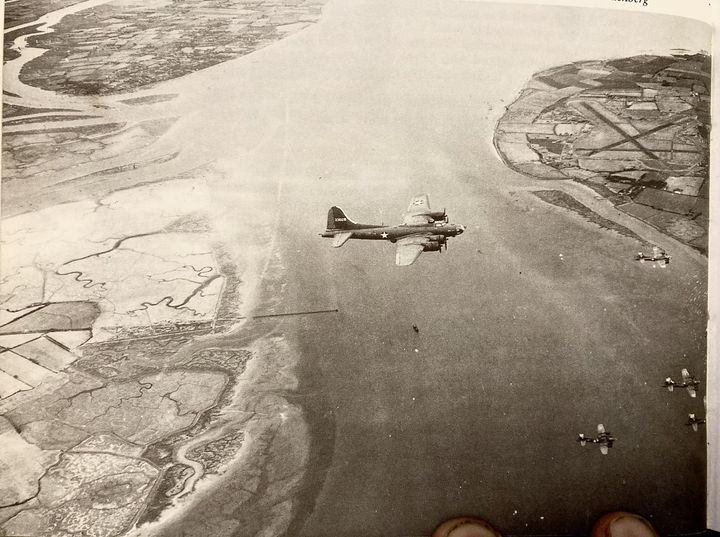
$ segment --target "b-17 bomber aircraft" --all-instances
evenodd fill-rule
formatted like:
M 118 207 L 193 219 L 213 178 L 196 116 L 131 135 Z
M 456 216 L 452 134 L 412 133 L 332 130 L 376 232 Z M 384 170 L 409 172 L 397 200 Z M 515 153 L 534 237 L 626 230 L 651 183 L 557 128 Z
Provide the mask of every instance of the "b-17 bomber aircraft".
M 603 455 L 607 455 L 609 451 L 609 448 L 612 448 L 614 443 L 617 439 L 613 437 L 611 433 L 606 431 L 603 424 L 598 424 L 597 429 L 598 436 L 594 438 L 589 437 L 582 433 L 578 434 L 577 440 L 581 446 L 585 446 L 587 442 L 598 444 Z
M 691 426 L 694 432 L 698 432 L 698 426 L 701 424 L 705 424 L 707 419 L 703 418 L 699 418 L 693 413 L 689 413 L 688 416 L 688 421 L 685 425 Z
M 697 391 L 700 385 L 700 381 L 690 374 L 687 368 L 683 368 L 681 372 L 682 380 L 681 384 L 675 381 L 670 377 L 666 377 L 662 387 L 666 387 L 671 393 L 675 387 L 686 388 L 690 396 L 691 397 L 695 398 L 697 394 Z
M 332 247 L 342 247 L 349 239 L 374 240 L 382 240 L 397 244 L 396 255 L 396 265 L 401 266 L 411 265 L 424 251 L 440 251 L 444 245 L 446 250 L 448 238 L 462 234 L 466 228 L 462 225 L 448 223 L 448 217 L 445 211 L 430 211 L 428 194 L 422 194 L 413 198 L 408 209 L 404 215 L 402 224 L 394 226 L 359 224 L 350 220 L 339 207 L 334 206 L 329 210 L 326 231 L 320 234 L 323 238 L 333 238 Z
M 653 252 L 651 255 L 647 255 L 642 252 L 638 252 L 635 259 L 641 262 L 649 261 L 654 262 L 658 262 L 660 267 L 663 268 L 669 264 L 671 260 L 671 256 L 667 254 L 664 250 L 656 246 L 653 246 Z

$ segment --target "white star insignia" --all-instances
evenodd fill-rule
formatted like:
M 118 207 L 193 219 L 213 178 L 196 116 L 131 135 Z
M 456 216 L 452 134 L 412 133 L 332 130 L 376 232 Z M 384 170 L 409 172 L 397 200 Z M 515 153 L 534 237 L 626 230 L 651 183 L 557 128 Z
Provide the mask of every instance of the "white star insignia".
M 389 236 L 388 235 L 386 232 L 382 232 L 384 233 L 381 233 L 381 236 L 384 240 L 385 239 Z

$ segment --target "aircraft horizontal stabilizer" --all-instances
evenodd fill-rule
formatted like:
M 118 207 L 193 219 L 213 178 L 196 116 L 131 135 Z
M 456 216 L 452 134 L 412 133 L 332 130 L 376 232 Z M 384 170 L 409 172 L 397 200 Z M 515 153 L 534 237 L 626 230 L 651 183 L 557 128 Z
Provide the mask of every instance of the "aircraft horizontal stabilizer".
M 332 246 L 336 248 L 343 246 L 352 236 L 352 232 L 342 232 L 334 235 L 333 239 Z

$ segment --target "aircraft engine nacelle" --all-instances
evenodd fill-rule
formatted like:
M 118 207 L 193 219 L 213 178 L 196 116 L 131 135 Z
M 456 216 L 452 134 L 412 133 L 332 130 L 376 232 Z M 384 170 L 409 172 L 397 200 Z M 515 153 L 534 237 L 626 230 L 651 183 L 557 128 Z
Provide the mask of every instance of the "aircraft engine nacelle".
M 445 243 L 447 239 L 447 237 L 443 235 L 432 235 L 428 237 L 431 241 L 439 243 L 441 245 Z
M 447 214 L 445 210 L 441 211 L 436 211 L 428 213 L 428 217 L 429 216 L 435 221 L 443 220 L 447 221 L 448 219 Z
M 441 249 L 441 245 L 439 242 L 435 241 L 431 241 L 424 245 L 423 251 L 427 252 L 430 251 L 438 251 Z

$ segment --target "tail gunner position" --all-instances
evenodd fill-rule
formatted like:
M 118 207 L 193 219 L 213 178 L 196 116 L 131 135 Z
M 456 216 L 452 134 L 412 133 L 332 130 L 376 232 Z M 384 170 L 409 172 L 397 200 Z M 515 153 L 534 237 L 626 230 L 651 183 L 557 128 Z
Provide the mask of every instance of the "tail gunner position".
M 339 247 L 345 244 L 349 239 L 382 240 L 397 244 L 396 255 L 396 264 L 400 266 L 411 265 L 423 251 L 440 251 L 444 245 L 446 250 L 448 238 L 462 234 L 466 226 L 448 223 L 448 217 L 445 211 L 430 211 L 428 194 L 422 194 L 413 198 L 407 211 L 403 216 L 403 223 L 396 226 L 382 226 L 353 223 L 339 207 L 333 206 L 328 213 L 327 230 L 320 236 L 333 239 L 332 247 Z

